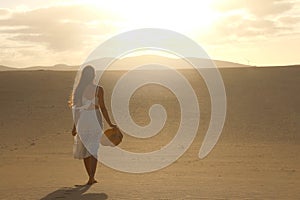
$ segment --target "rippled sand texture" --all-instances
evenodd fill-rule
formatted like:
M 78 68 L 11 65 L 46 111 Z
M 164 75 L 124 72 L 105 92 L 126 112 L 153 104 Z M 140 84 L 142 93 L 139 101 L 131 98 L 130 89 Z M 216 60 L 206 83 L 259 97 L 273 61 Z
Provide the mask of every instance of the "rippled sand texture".
M 295 67 L 278 68 L 229 68 L 220 70 L 225 83 L 228 107 L 225 125 L 219 141 L 209 156 L 202 160 L 198 159 L 198 152 L 209 124 L 210 114 L 210 103 L 208 91 L 201 77 L 192 70 L 184 70 L 180 72 L 188 78 L 198 96 L 201 113 L 201 119 L 198 134 L 188 151 L 174 163 L 168 167 L 152 173 L 140 174 L 133 174 L 118 172 L 100 164 L 97 169 L 96 177 L 100 182 L 90 187 L 75 187 L 74 184 L 83 184 L 87 180 L 82 161 L 72 159 L 72 147 L 73 139 L 71 135 L 72 117 L 67 101 L 72 89 L 75 72 L 33 71 L 0 72 L 0 132 L 1 136 L 0 153 L 0 199 L 192 199 L 300 199 L 300 103 L 300 67 Z M 147 85 L 135 92 L 130 101 L 130 111 L 134 121 L 141 126 L 149 123 L 148 110 L 152 104 L 159 103 L 165 107 L 168 117 L 166 124 L 160 133 L 149 139 L 138 139 L 125 134 L 124 141 L 120 147 L 132 152 L 145 152 L 157 150 L 169 143 L 176 133 L 180 122 L 180 112 L 178 100 L 168 89 L 155 85 Z M 107 106 L 110 112 L 110 97 L 113 86 L 123 72 L 117 71 L 106 72 L 101 82 L 105 90 Z M 159 72 L 149 71 L 143 75 L 153 76 L 157 73 L 165 73 L 167 78 L 168 71 Z

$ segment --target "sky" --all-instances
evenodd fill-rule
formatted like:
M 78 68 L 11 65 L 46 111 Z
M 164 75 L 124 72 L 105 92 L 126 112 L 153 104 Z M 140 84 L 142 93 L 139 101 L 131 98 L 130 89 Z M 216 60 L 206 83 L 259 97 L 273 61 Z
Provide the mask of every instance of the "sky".
M 123 32 L 139 28 L 163 28 L 179 32 L 189 37 L 203 47 L 212 59 L 230 61 L 238 63 L 260 66 L 272 66 L 300 64 L 300 0 L 187 0 L 183 1 L 165 0 L 153 0 L 149 1 L 135 0 L 120 1 L 112 0 L 105 1 L 91 0 L 45 0 L 41 1 L 35 0 L 9 0 L 11 1 L 0 1 L 0 65 L 13 67 L 46 66 L 62 63 L 72 65 L 80 65 L 90 53 L 94 49 L 104 41 L 113 36 Z

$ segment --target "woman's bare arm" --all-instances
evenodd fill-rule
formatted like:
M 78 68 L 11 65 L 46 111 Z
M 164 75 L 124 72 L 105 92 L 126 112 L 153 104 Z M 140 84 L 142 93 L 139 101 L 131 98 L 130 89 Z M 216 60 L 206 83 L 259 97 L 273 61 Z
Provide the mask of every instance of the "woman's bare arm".
M 112 123 L 109 117 L 104 101 L 104 91 L 102 87 L 98 87 L 98 103 L 100 107 L 101 111 L 103 115 L 103 116 L 110 127 L 116 127 L 116 125 L 112 124 Z
M 72 131 L 72 135 L 75 136 L 77 133 L 75 124 L 77 124 L 77 123 L 79 116 L 80 112 L 79 114 L 78 110 L 76 110 L 72 111 L 76 113 L 74 113 L 75 123 L 73 125 Z M 73 107 L 72 109 L 74 109 Z
M 75 136 L 77 133 L 75 123 L 74 123 L 72 131 L 72 135 Z

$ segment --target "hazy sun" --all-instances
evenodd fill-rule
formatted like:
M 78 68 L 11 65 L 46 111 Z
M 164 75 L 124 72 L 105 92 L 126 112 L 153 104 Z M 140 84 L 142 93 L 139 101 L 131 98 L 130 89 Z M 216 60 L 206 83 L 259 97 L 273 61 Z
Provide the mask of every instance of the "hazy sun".
M 108 1 L 90 0 L 86 0 L 81 2 L 82 3 L 110 11 L 115 14 L 124 19 L 127 28 L 136 28 L 147 27 L 164 28 L 171 29 L 176 31 L 185 32 L 191 32 L 196 29 L 205 29 L 218 17 L 216 12 L 213 11 L 211 7 L 211 1 L 207 0 L 192 0 L 194 1 L 189 0 L 177 2 L 173 0 L 156 0 L 146 1 L 136 0 L 120 1 L 112 0 Z

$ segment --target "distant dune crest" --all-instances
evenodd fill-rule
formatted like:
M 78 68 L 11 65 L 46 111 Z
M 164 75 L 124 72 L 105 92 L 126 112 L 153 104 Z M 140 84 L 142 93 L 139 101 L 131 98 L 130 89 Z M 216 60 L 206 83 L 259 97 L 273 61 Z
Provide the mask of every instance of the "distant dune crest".
M 128 70 L 143 64 L 155 63 L 172 67 L 179 69 L 189 69 L 193 67 L 186 60 L 178 58 L 173 58 L 154 55 L 142 55 L 144 56 L 127 57 L 118 59 L 110 65 L 109 70 Z M 17 68 L 0 65 L 0 71 L 28 70 L 29 71 L 45 70 L 58 71 L 77 71 L 81 65 L 75 65 L 57 64 L 53 66 L 36 66 L 24 68 Z M 254 66 L 241 64 L 227 61 L 213 60 L 214 64 L 219 68 L 241 68 L 256 67 Z M 193 61 L 198 67 L 207 68 L 211 68 L 210 60 L 198 58 L 187 58 Z M 283 67 L 296 67 L 300 65 L 292 65 L 290 66 L 280 66 Z M 107 59 L 106 57 L 102 59 Z M 275 67 L 280 67 L 279 65 Z

